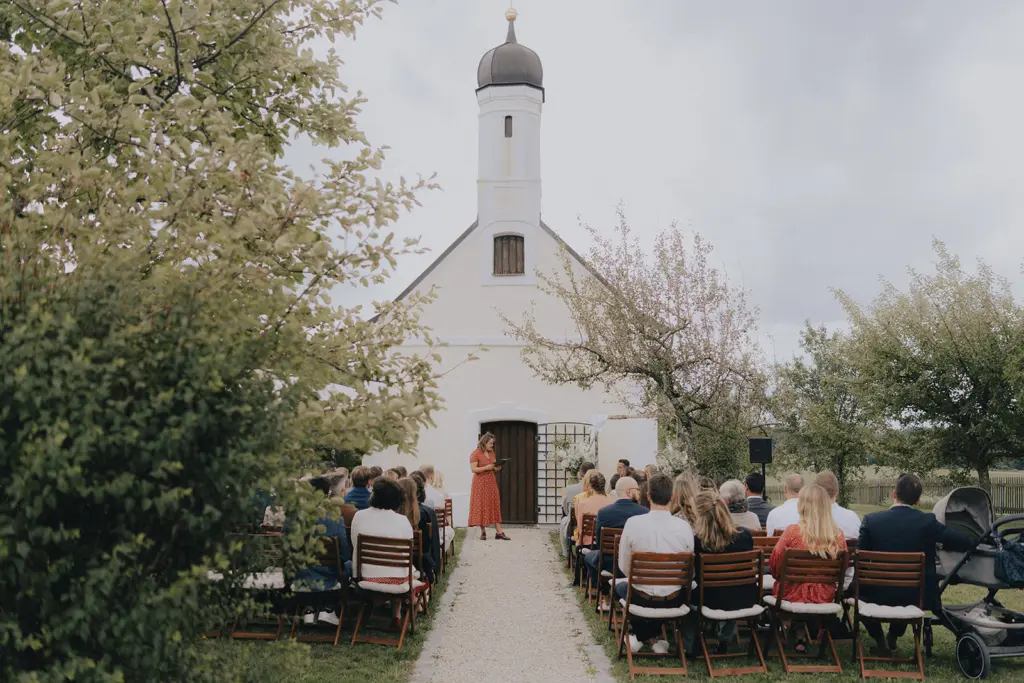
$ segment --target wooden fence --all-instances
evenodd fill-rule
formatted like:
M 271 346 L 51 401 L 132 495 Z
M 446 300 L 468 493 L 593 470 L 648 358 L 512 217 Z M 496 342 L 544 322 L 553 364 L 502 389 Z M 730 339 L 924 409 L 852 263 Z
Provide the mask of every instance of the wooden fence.
M 1024 513 L 1024 477 L 991 477 L 991 492 L 995 513 L 999 515 Z M 895 480 L 883 480 L 879 479 L 862 481 L 848 486 L 848 504 L 853 505 L 864 505 L 887 506 L 892 503 Z M 925 480 L 922 498 L 923 508 L 928 509 L 940 498 L 946 495 L 956 487 L 943 482 Z M 784 499 L 782 484 L 768 485 L 768 496 L 777 504 Z

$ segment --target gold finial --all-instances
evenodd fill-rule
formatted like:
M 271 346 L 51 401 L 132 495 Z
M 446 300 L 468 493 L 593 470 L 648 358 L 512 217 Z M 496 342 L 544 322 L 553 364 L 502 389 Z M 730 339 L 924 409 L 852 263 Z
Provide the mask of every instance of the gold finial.
M 514 22 L 518 16 L 517 12 L 514 8 L 510 6 L 508 10 L 507 10 L 505 14 L 505 18 L 510 22 Z

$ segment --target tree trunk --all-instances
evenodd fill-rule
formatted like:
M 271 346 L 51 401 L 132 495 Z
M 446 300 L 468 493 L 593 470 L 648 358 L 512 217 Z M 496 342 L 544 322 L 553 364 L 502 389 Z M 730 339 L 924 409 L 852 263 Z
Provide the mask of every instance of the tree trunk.
M 837 465 L 835 474 L 837 478 L 839 490 L 838 499 L 838 503 L 843 507 L 849 507 L 848 503 L 849 499 L 846 483 L 845 461 L 845 457 L 839 457 L 836 464 Z
M 976 469 L 979 479 L 979 486 L 991 494 L 991 481 L 989 467 L 987 463 L 977 465 Z

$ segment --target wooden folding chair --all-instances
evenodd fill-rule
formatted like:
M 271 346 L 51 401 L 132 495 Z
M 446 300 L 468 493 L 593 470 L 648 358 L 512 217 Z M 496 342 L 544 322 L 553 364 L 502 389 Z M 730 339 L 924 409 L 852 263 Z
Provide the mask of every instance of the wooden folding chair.
M 604 588 L 609 586 L 614 577 L 617 559 L 617 551 L 623 528 L 602 528 L 597 549 L 598 556 L 597 561 L 598 573 L 596 591 L 593 591 L 592 583 L 587 581 L 587 599 L 589 604 L 592 592 L 596 593 L 595 603 L 595 612 L 600 614 L 600 606 L 601 598 L 605 593 Z M 612 572 L 603 569 L 605 557 L 612 557 Z M 609 593 L 609 605 L 613 602 Z
M 757 529 L 753 530 L 749 530 L 752 537 L 767 537 L 767 532 L 763 529 Z
M 763 564 L 763 592 L 766 594 L 771 594 L 775 581 L 774 577 L 769 573 L 767 560 L 771 555 L 780 538 L 779 536 L 758 536 L 753 538 L 754 545 L 754 549 L 763 551 L 766 560 Z
M 433 508 L 437 517 L 440 536 L 441 564 L 441 572 L 444 573 L 447 568 L 447 544 L 446 542 L 448 525 L 446 507 Z
M 593 538 L 596 522 L 596 515 L 592 514 L 585 514 L 581 521 L 576 552 L 576 570 L 575 577 L 579 582 L 579 586 L 580 592 L 585 592 L 586 588 L 584 584 L 586 577 L 585 566 L 582 560 L 584 556 L 595 550 L 592 547 L 583 545 L 582 540 L 588 536 Z
M 925 555 L 921 553 L 901 553 L 857 551 L 853 596 L 847 602 L 853 606 L 853 634 L 855 658 L 859 663 L 862 678 L 876 677 L 924 679 L 924 672 L 921 643 L 925 617 Z M 910 658 L 886 657 L 876 656 L 864 657 L 859 625 L 864 619 L 881 623 L 907 623 L 911 625 L 914 637 L 914 656 Z M 865 602 L 860 599 L 861 589 L 866 586 L 916 589 L 916 602 L 898 607 Z M 887 662 L 891 664 L 917 664 L 917 671 L 898 671 L 867 668 L 865 662 Z
M 697 628 L 704 657 L 711 677 L 757 673 L 766 673 L 765 660 L 756 634 L 758 617 L 766 610 L 761 603 L 764 556 L 761 550 L 717 554 L 713 553 L 701 554 L 699 562 Z M 709 652 L 703 627 L 706 621 L 717 622 L 734 621 L 746 623 L 750 630 L 750 644 L 747 653 L 713 654 Z M 747 608 L 726 611 L 709 608 L 705 605 L 705 589 L 715 589 L 732 588 L 737 589 L 745 586 L 751 588 L 756 587 L 755 602 Z M 717 670 L 713 668 L 713 660 L 756 655 L 761 665 Z
M 449 555 L 453 555 L 455 547 L 455 532 L 453 512 L 453 502 L 451 498 L 446 498 L 444 502 L 445 510 L 446 522 L 449 532 L 446 536 L 446 542 L 449 547 L 448 549 Z
M 255 564 L 243 579 L 243 589 L 254 594 L 261 600 L 269 604 L 272 611 L 277 613 L 276 623 L 272 619 L 269 623 L 257 621 L 239 626 L 239 619 L 235 619 L 230 631 L 230 638 L 240 640 L 276 640 L 280 638 L 285 622 L 284 594 L 287 584 L 282 566 L 283 560 L 282 535 L 278 533 L 250 535 L 245 542 L 253 545 L 255 552 Z M 253 626 L 268 626 L 275 629 L 273 632 L 254 630 Z
M 422 561 L 424 544 L 422 531 L 416 529 L 414 532 L 414 578 L 426 584 L 425 593 L 426 599 L 423 603 L 424 607 L 424 614 L 427 614 L 431 590 L 431 585 L 426 576 L 425 568 Z
M 345 608 L 349 598 L 347 588 L 343 579 L 343 566 L 337 537 L 323 537 L 314 562 L 314 566 L 335 567 L 339 579 L 335 585 L 316 588 L 293 584 L 292 589 L 295 608 L 290 636 L 300 642 L 331 642 L 335 647 L 339 643 Z M 296 635 L 302 614 L 306 608 L 314 608 L 314 614 L 318 614 L 321 607 L 333 607 L 338 615 L 338 623 L 333 635 L 319 634 L 302 634 Z
M 632 681 L 637 673 L 655 675 L 686 675 L 688 671 L 682 636 L 682 619 L 690 613 L 691 591 L 694 557 L 692 553 L 665 554 L 659 553 L 636 553 L 631 556 L 626 598 L 619 601 L 624 613 L 619 638 L 618 658 L 622 658 L 625 651 Z M 677 651 L 675 655 L 671 651 L 663 654 L 651 652 L 633 653 L 626 641 L 629 633 L 629 624 L 631 617 L 672 623 Z M 654 586 L 674 587 L 683 594 L 682 606 L 667 608 L 644 607 L 634 603 L 637 592 L 645 596 L 646 601 L 652 598 L 637 586 L 649 587 Z M 670 658 L 678 655 L 682 667 L 635 667 L 633 658 Z
M 804 672 L 815 673 L 842 672 L 842 668 L 830 631 L 823 622 L 829 617 L 838 618 L 842 611 L 842 584 L 847 562 L 847 552 L 840 552 L 836 558 L 820 558 L 806 550 L 786 549 L 779 575 L 775 577 L 779 596 L 783 596 L 787 585 L 798 584 L 819 584 L 834 587 L 835 597 L 831 603 L 801 603 L 778 599 L 774 596 L 766 596 L 762 599 L 769 607 L 772 629 L 786 673 Z M 788 661 L 793 655 L 787 655 L 783 642 L 783 620 L 802 625 L 809 644 L 811 640 L 808 622 L 814 622 L 814 626 L 819 628 L 819 648 L 817 656 L 820 660 L 826 652 L 826 643 L 834 663 L 829 665 L 793 665 Z
M 401 650 L 407 629 L 415 633 L 416 604 L 425 604 L 424 595 L 426 584 L 414 578 L 414 540 L 361 535 L 358 540 L 355 570 L 356 584 L 360 590 L 361 607 L 351 643 L 361 642 L 396 646 Z M 400 623 L 400 633 L 398 640 L 363 636 L 358 635 L 365 620 L 379 604 L 400 600 L 406 612 Z M 401 570 L 405 580 L 399 584 L 376 582 L 365 577 L 364 571 L 371 566 Z
M 576 523 L 575 512 L 571 509 L 569 516 L 569 524 L 566 532 L 569 542 L 568 567 L 575 572 L 576 545 L 573 539 L 575 537 Z

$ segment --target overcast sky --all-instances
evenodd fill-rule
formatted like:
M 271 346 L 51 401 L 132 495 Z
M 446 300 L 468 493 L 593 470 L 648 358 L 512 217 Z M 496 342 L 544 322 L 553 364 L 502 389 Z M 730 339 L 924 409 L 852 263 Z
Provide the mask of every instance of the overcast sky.
M 621 199 L 636 231 L 650 236 L 676 219 L 710 238 L 720 265 L 747 288 L 759 309 L 767 355 L 784 359 L 794 352 L 803 320 L 840 325 L 844 315 L 828 288 L 840 287 L 866 303 L 878 293 L 880 276 L 903 284 L 907 265 L 929 267 L 932 236 L 943 240 L 968 263 L 980 257 L 1016 283 L 1019 297 L 1024 256 L 1024 88 L 1024 1 L 967 2 L 863 0 L 859 2 L 623 0 L 516 0 L 518 40 L 541 55 L 546 92 L 542 128 L 543 218 L 581 253 L 590 247 L 576 219 L 611 229 Z M 392 146 L 386 174 L 437 173 L 444 190 L 424 196 L 424 206 L 399 222 L 398 234 L 421 237 L 432 253 L 403 260 L 396 280 L 374 292 L 379 299 L 396 295 L 474 220 L 476 212 L 477 135 L 476 68 L 482 53 L 505 40 L 507 3 L 500 0 L 405 0 L 362 29 L 356 42 L 337 45 L 346 60 L 344 81 L 370 98 L 360 122 L 373 143 Z M 299 142 L 288 152 L 291 163 L 305 167 L 326 154 Z

